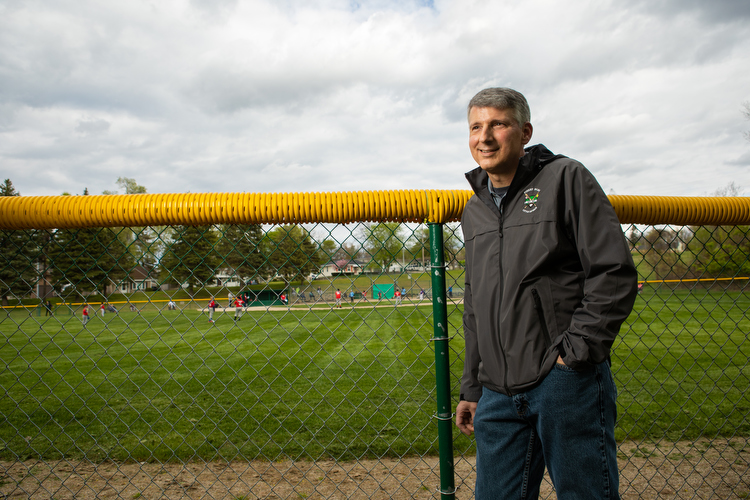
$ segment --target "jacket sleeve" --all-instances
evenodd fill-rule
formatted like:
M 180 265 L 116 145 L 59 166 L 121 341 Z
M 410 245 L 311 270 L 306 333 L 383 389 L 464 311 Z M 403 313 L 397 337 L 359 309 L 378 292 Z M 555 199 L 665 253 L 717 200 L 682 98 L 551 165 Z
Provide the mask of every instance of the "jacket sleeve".
M 637 274 L 628 245 L 615 212 L 608 199 L 592 174 L 578 163 L 578 168 L 572 168 L 563 183 L 565 229 L 576 246 L 584 276 L 583 298 L 574 312 L 568 330 L 553 341 L 566 365 L 574 369 L 581 369 L 590 364 L 598 364 L 608 359 L 611 347 L 622 324 L 631 312 L 637 293 Z
M 460 400 L 464 400 L 474 402 L 479 401 L 482 391 L 482 387 L 478 380 L 479 365 L 481 360 L 477 342 L 477 335 L 476 322 L 474 314 L 471 287 L 471 275 L 470 271 L 471 267 L 468 262 L 465 268 L 465 281 L 464 302 L 463 325 L 465 342 L 464 361 L 464 368 L 461 380 L 461 389 Z

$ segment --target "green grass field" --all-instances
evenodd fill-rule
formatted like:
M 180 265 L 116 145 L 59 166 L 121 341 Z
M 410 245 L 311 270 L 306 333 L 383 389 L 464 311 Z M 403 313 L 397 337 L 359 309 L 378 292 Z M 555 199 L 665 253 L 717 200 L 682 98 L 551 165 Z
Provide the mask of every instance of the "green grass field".
M 623 334 L 615 344 L 612 356 L 619 390 L 618 403 L 620 408 L 617 438 L 663 437 L 669 440 L 694 439 L 700 436 L 750 436 L 750 338 L 750 297 L 741 291 L 669 290 L 666 286 L 655 289 L 648 286 L 638 298 L 633 313 L 623 327 Z
M 78 456 L 124 460 L 211 458 L 219 456 L 276 457 L 283 453 L 293 457 L 348 457 L 433 451 L 434 441 L 430 416 L 434 376 L 430 371 L 434 355 L 427 341 L 429 307 L 416 308 L 307 309 L 296 312 L 247 312 L 235 327 L 231 313 L 219 316 L 213 325 L 197 310 L 133 313 L 129 311 L 90 320 L 87 328 L 82 327 L 79 315 L 61 315 L 53 318 L 12 316 L 0 323 L 2 336 L 0 384 L 7 395 L 0 402 L 2 458 Z
M 220 316 L 214 326 L 194 306 L 180 311 L 159 311 L 155 306 L 138 313 L 127 311 L 92 319 L 84 329 L 79 314 L 59 314 L 50 318 L 16 310 L 0 318 L 0 385 L 5 393 L 0 402 L 0 459 L 75 458 L 150 461 L 230 458 L 351 458 L 437 453 L 435 413 L 431 309 L 430 305 L 398 308 L 364 305 L 333 310 L 327 307 L 247 312 L 235 327 L 230 313 Z M 618 438 L 693 439 L 703 435 L 750 436 L 750 382 L 749 299 L 741 292 L 721 293 L 645 289 L 614 350 L 613 359 L 619 393 Z M 459 331 L 451 346 L 455 400 L 460 375 L 462 342 Z M 457 451 L 471 450 L 470 441 L 454 431 Z M 461 305 L 449 307 L 451 325 L 460 325 Z

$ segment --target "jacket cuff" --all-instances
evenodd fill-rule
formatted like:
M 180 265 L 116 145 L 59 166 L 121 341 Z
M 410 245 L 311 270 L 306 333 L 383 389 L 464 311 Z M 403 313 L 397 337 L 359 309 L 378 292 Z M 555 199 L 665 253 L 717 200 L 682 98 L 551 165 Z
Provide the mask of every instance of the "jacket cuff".
M 465 393 L 461 393 L 458 400 L 463 401 L 474 402 L 478 402 L 481 396 L 481 392 L 476 393 L 474 392 L 469 392 Z
M 584 370 L 592 364 L 588 361 L 588 347 L 585 343 L 585 341 L 581 341 L 581 353 L 575 353 L 575 346 L 571 341 L 570 334 L 566 331 L 563 335 L 559 336 L 553 343 L 552 347 L 556 349 L 566 366 L 574 370 L 579 371 Z

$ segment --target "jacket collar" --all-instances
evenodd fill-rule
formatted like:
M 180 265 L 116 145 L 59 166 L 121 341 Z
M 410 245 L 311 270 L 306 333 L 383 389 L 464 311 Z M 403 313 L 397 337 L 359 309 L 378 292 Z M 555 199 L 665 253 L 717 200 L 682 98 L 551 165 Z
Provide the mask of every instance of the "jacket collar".
M 513 179 L 509 187 L 506 199 L 510 198 L 523 186 L 532 178 L 536 176 L 545 166 L 555 159 L 565 157 L 562 155 L 555 155 L 543 145 L 541 144 L 529 147 L 525 149 L 525 155 L 519 159 L 519 164 Z M 488 175 L 481 167 L 478 167 L 466 173 L 465 175 L 471 187 L 477 196 L 493 211 L 498 212 L 491 195 L 487 186 L 488 179 Z

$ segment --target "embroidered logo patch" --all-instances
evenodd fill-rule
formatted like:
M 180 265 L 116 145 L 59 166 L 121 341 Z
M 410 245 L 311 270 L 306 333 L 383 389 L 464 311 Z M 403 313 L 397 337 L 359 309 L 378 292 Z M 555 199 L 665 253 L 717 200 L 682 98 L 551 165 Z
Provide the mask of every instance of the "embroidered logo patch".
M 530 188 L 524 191 L 525 200 L 524 201 L 523 212 L 528 213 L 534 212 L 538 207 L 538 202 L 540 190 L 537 188 Z

